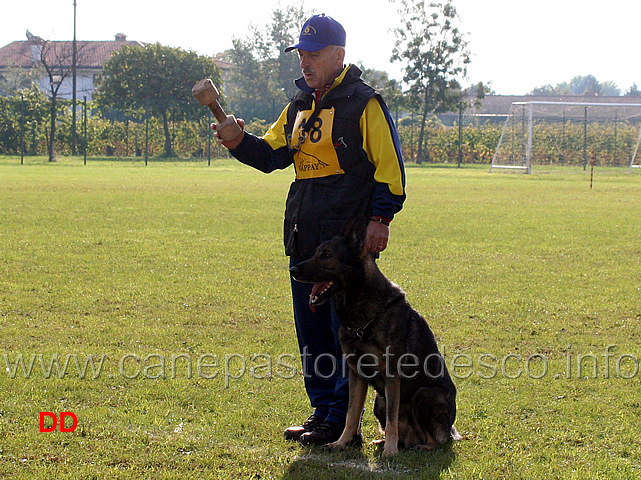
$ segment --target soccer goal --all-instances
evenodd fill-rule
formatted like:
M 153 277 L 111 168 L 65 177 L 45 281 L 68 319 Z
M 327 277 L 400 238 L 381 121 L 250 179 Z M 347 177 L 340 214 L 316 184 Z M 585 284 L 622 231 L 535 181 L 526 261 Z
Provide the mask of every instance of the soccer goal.
M 532 173 L 532 165 L 573 165 L 586 167 L 591 164 L 602 166 L 627 166 L 631 169 L 639 166 L 639 144 L 641 140 L 641 103 L 604 103 L 531 101 L 533 102 L 514 102 L 504 124 L 498 144 L 491 163 L 490 172 L 499 169 Z
M 639 153 L 639 145 L 641 142 L 641 129 L 640 127 L 639 132 L 639 133 L 633 153 L 631 157 L 629 168 L 630 172 L 631 172 L 633 168 L 640 168 L 641 166 L 638 155 Z

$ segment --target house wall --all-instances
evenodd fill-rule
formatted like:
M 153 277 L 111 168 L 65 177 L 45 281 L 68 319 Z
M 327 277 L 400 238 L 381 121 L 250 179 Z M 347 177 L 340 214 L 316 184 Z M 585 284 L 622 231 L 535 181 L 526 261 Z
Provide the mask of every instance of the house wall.
M 98 74 L 94 71 L 79 71 L 76 72 L 76 97 L 78 101 L 82 101 L 86 95 L 87 101 L 91 101 L 96 88 L 95 87 L 95 80 Z M 72 99 L 72 91 L 73 81 L 71 76 L 64 79 L 58 91 L 58 99 Z M 39 87 L 48 94 L 51 92 L 48 77 L 42 77 L 38 83 Z

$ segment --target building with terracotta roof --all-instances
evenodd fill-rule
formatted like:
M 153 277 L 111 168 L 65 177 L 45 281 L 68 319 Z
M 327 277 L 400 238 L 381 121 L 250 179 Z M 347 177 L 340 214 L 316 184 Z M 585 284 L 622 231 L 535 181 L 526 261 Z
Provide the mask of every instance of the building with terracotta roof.
M 46 41 L 34 35 L 27 31 L 27 41 L 15 41 L 5 46 L 0 49 L 0 77 L 9 70 L 17 68 L 29 70 L 42 65 L 43 48 L 46 63 L 55 71 L 67 73 L 60 76 L 61 84 L 58 93 L 58 98 L 72 99 L 72 81 L 71 70 L 73 45 L 73 41 Z M 127 45 L 145 46 L 140 42 L 127 40 L 126 35 L 118 33 L 113 41 L 76 41 L 77 56 L 76 67 L 76 90 L 77 98 L 81 100 L 85 97 L 90 101 L 95 90 L 95 84 L 97 77 L 102 71 L 104 66 L 115 52 Z M 50 78 L 43 70 L 37 81 L 42 89 L 46 92 L 50 92 Z

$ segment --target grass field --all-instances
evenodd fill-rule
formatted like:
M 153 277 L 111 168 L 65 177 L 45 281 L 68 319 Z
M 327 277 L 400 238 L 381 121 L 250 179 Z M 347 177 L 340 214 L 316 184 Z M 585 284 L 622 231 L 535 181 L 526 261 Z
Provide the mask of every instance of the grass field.
M 641 357 L 641 175 L 597 168 L 593 189 L 589 190 L 589 173 L 574 169 L 540 170 L 533 175 L 488 174 L 486 168 L 407 168 L 407 204 L 392 225 L 391 245 L 379 261 L 382 271 L 403 287 L 414 307 L 424 314 L 435 333 L 459 391 L 457 425 L 465 440 L 429 453 L 406 451 L 387 461 L 368 441 L 381 438 L 369 406 L 364 421 L 365 447 L 340 453 L 284 442 L 281 430 L 308 417 L 291 314 L 287 262 L 281 247 L 282 213 L 291 171 L 264 175 L 227 160 L 206 164 L 180 163 L 83 162 L 65 159 L 54 165 L 30 159 L 22 167 L 17 158 L 2 158 L 0 170 L 0 477 L 20 479 L 251 479 L 355 479 L 359 478 L 456 479 L 641 479 L 641 373 L 638 368 Z M 79 421 L 74 432 L 40 433 L 40 412 L 73 412 Z

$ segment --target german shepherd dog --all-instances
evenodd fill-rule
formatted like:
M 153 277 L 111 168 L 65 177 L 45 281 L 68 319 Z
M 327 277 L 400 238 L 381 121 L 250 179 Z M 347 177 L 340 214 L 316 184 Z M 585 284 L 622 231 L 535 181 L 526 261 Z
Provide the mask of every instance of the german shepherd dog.
M 345 427 L 340 438 L 328 446 L 342 449 L 358 438 L 361 416 L 366 399 L 368 383 L 372 385 L 376 392 L 374 411 L 385 437 L 383 455 L 393 455 L 401 448 L 432 449 L 449 441 L 462 439 L 453 424 L 456 414 L 456 389 L 437 346 L 435 338 L 425 319 L 411 307 L 403 291 L 380 272 L 373 257 L 365 249 L 365 233 L 367 218 L 350 220 L 343 234 L 321 244 L 313 257 L 292 267 L 291 274 L 295 280 L 314 284 L 310 298 L 310 307 L 323 304 L 331 298 L 341 321 L 339 336 L 341 346 L 349 367 L 349 401 Z

